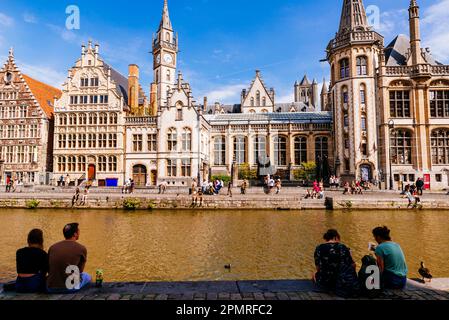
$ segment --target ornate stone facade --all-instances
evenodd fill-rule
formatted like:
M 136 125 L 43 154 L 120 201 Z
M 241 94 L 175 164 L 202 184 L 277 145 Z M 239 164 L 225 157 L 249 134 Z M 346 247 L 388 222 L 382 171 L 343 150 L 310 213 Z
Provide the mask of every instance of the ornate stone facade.
M 61 94 L 60 90 L 47 85 L 21 73 L 20 69 L 16 65 L 12 49 L 11 48 L 8 59 L 0 71 L 0 183 L 4 184 L 10 179 L 14 180 L 16 184 L 20 182 L 26 185 L 43 184 L 49 183 L 50 178 L 53 167 L 52 159 L 53 143 L 53 103 L 55 98 L 59 98 Z
M 54 171 L 56 178 L 69 176 L 71 182 L 76 185 L 91 180 L 95 186 L 115 186 L 124 184 L 125 174 L 124 169 L 125 115 L 128 110 L 128 79 L 116 71 L 103 61 L 99 54 L 99 45 L 93 47 L 90 41 L 88 47 L 82 46 L 81 57 L 70 70 L 66 83 L 63 85 L 62 96 L 55 104 L 54 164 Z

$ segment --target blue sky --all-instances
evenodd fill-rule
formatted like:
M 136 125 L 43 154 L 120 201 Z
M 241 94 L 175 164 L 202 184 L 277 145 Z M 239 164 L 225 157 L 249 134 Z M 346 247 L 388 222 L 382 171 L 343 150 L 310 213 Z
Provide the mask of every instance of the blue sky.
M 318 61 L 324 57 L 326 45 L 338 29 L 342 0 L 169 0 L 170 15 L 175 31 L 179 33 L 180 51 L 178 68 L 184 73 L 184 78 L 191 83 L 195 97 L 199 102 L 206 94 L 211 102 L 238 103 L 241 90 L 249 85 L 256 69 L 260 69 L 265 83 L 276 90 L 277 102 L 290 102 L 293 97 L 293 84 L 307 73 L 310 79 L 316 78 L 321 84 L 323 77 L 328 78 L 329 66 Z M 151 35 L 157 30 L 161 17 L 163 0 L 119 2 L 102 0 L 91 1 L 81 0 L 64 1 L 60 0 L 0 0 L 0 58 L 5 61 L 9 47 L 14 47 L 15 56 L 23 72 L 58 87 L 64 82 L 68 70 L 80 56 L 80 46 L 90 39 L 100 44 L 100 53 L 105 60 L 126 76 L 128 64 L 135 63 L 141 67 L 141 83 L 147 89 L 153 78 L 151 51 Z M 430 46 L 435 56 L 442 62 L 449 64 L 449 0 L 420 0 L 424 46 Z M 384 35 L 387 43 L 398 33 L 408 34 L 408 20 L 407 10 L 410 0 L 364 0 L 365 6 L 375 5 L 379 10 L 378 31 Z M 65 28 L 66 6 L 76 4 L 81 10 L 81 29 L 69 31 Z M 368 15 L 375 20 L 374 11 Z

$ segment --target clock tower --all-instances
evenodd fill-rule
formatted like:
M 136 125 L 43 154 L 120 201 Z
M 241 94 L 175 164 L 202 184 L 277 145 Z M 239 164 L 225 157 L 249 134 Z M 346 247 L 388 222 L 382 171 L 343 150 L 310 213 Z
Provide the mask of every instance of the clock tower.
M 161 22 L 157 34 L 153 38 L 153 58 L 154 82 L 157 86 L 158 105 L 163 108 L 167 103 L 167 94 L 169 89 L 173 88 L 175 84 L 178 47 L 177 36 L 175 36 L 169 16 L 168 1 L 164 0 L 164 5 Z

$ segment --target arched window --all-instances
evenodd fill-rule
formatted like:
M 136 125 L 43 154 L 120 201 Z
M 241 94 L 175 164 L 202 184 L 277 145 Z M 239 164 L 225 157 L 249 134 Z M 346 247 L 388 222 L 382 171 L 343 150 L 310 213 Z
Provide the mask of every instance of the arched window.
M 117 113 L 111 113 L 109 116 L 109 123 L 112 124 L 117 124 L 118 122 L 118 118 Z
M 87 115 L 85 113 L 81 113 L 79 116 L 79 121 L 80 125 L 87 125 Z
M 256 106 L 259 107 L 261 106 L 261 96 L 260 91 L 257 91 L 256 94 Z
M 189 128 L 185 128 L 182 133 L 182 151 L 186 151 L 184 152 L 190 151 L 193 149 L 191 148 L 192 142 L 192 132 Z
M 168 141 L 168 151 L 177 151 L 177 131 L 175 128 L 171 128 L 168 132 L 167 143 Z
M 443 129 L 441 130 L 436 130 L 432 132 L 431 137 L 432 159 L 432 164 L 437 165 L 445 165 L 449 164 L 449 129 Z
M 169 70 L 167 70 L 166 75 L 166 79 L 167 81 L 171 81 L 171 71 Z
M 254 107 L 255 105 L 255 101 L 253 96 L 251 99 L 251 103 L 250 101 L 251 105 L 251 107 Z
M 61 114 L 63 115 L 60 115 L 59 122 L 60 125 L 67 125 L 67 116 L 65 114 Z M 10 110 L 13 110 L 13 108 L 10 108 Z M 11 115 L 10 117 L 12 118 Z
M 344 79 L 349 77 L 350 76 L 349 59 L 347 58 L 343 58 L 345 59 L 340 60 L 340 79 Z
M 69 125 L 73 125 L 72 126 L 77 124 L 77 118 L 76 114 L 70 114 L 69 117 Z
M 347 128 L 349 127 L 349 116 L 348 114 L 344 114 L 344 127 Z
M 334 64 L 332 64 L 331 69 L 331 83 L 334 84 L 335 82 L 335 68 Z
M 359 56 L 361 57 L 357 57 L 356 62 L 357 75 L 361 76 L 366 75 L 367 75 L 367 57 L 363 56 Z
M 171 36 L 169 32 L 166 32 L 166 41 L 169 42 L 171 41 Z
M 412 134 L 410 131 L 402 129 L 397 129 L 392 132 L 391 137 L 391 153 L 390 157 L 393 164 L 412 164 L 412 158 L 411 160 L 412 150 Z
M 268 110 L 266 109 L 262 109 L 261 112 L 264 113 L 268 113 Z
M 95 113 L 90 113 L 89 116 L 89 124 L 94 125 L 98 124 L 97 123 L 97 114 Z
M 255 114 L 257 112 L 253 109 L 251 109 L 250 108 L 249 113 Z
M 363 131 L 367 131 L 367 118 L 365 114 L 362 114 L 361 119 L 361 130 Z
M 226 163 L 226 140 L 224 136 L 219 136 L 214 138 L 214 164 L 218 166 L 225 165 Z
M 307 138 L 305 137 L 295 137 L 294 142 L 294 146 L 295 164 L 298 165 L 303 164 L 301 163 L 307 162 Z
M 58 171 L 61 172 L 65 172 L 66 170 L 66 158 L 64 156 L 60 156 L 59 158 L 58 156 Z
M 106 113 L 100 113 L 99 118 L 99 123 L 100 125 L 104 125 L 107 124 L 107 119 L 108 117 Z
M 67 161 L 67 171 L 70 172 L 75 172 L 76 170 L 76 157 L 74 156 L 69 156 Z
M 287 164 L 287 138 L 283 136 L 276 136 L 274 140 L 274 164 L 278 166 L 286 166 Z
M 107 170 L 107 161 L 106 156 L 99 156 L 98 159 L 98 171 L 101 172 L 106 172 Z
M 183 104 L 181 102 L 177 102 L 179 103 L 176 103 L 176 121 L 182 121 L 183 119 Z
M 86 170 L 86 158 L 85 156 L 81 156 L 79 157 L 78 158 L 78 170 L 76 171 L 81 172 L 85 172 Z
M 109 156 L 108 159 L 108 171 L 111 172 L 116 172 L 117 170 L 117 160 L 116 156 Z
M 329 152 L 328 147 L 329 149 L 328 142 L 328 138 L 326 137 L 317 137 L 315 141 L 315 154 L 316 162 L 318 163 L 322 161 L 327 158 L 328 158 Z
M 158 82 L 159 84 L 159 70 L 156 70 L 155 80 L 157 84 Z
M 362 104 L 366 104 L 366 86 L 363 84 L 361 84 L 360 87 L 360 103 Z
M 246 138 L 244 137 L 239 136 L 234 138 L 234 158 L 237 164 L 242 164 L 246 162 Z
M 266 107 L 266 97 L 263 97 L 262 100 L 262 106 L 265 107 Z
M 348 89 L 345 85 L 342 89 L 342 100 L 344 104 L 348 104 L 349 102 L 349 94 Z
M 254 161 L 257 165 L 259 158 L 265 158 L 267 154 L 266 145 L 266 137 L 264 136 L 256 136 L 254 139 Z

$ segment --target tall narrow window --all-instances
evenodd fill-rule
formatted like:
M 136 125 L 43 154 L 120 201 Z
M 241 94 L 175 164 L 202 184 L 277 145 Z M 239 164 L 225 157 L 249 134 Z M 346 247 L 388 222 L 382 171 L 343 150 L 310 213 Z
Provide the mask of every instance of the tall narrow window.
M 412 134 L 409 130 L 399 129 L 393 131 L 391 135 L 391 154 L 390 156 L 393 164 L 398 164 L 396 165 L 405 164 L 412 164 L 412 158 L 411 160 L 412 150 Z
M 259 107 L 261 106 L 261 96 L 260 91 L 257 91 L 256 94 L 256 106 Z
M 294 142 L 295 163 L 294 164 L 299 165 L 305 162 L 307 162 L 307 138 L 305 137 L 295 137 Z
M 108 145 L 109 148 L 117 148 L 117 134 L 109 134 Z
M 147 138 L 148 138 L 148 151 L 152 152 L 156 152 L 157 150 L 157 134 L 149 134 Z
M 101 172 L 106 172 L 107 170 L 107 161 L 106 156 L 99 156 L 98 159 L 98 171 Z
M 254 139 L 254 160 L 255 164 L 257 164 L 259 159 L 261 158 L 265 158 L 267 154 L 266 145 L 266 137 L 264 136 L 256 136 Z
M 191 151 L 192 139 L 192 134 L 190 129 L 186 128 L 183 130 L 182 137 L 182 151 L 186 152 Z
M 274 140 L 274 158 L 275 165 L 280 166 L 286 166 L 287 164 L 287 141 L 286 137 L 281 136 L 277 136 Z
M 365 85 L 361 85 L 360 88 L 360 103 L 362 104 L 366 104 L 366 89 Z
M 432 132 L 431 137 L 432 159 L 432 163 L 435 165 L 445 165 L 449 164 L 449 129 L 443 129 L 441 130 L 436 130 Z
M 181 169 L 181 173 L 182 177 L 190 177 L 191 175 L 191 160 L 189 159 L 184 159 L 182 160 Z
M 345 58 L 345 59 L 340 60 L 340 78 L 343 79 L 347 78 L 350 76 L 349 59 Z
M 217 137 L 215 137 L 214 142 L 214 164 L 218 166 L 221 166 L 226 164 L 226 141 L 225 137 L 221 136 Z
M 360 56 L 362 57 L 357 57 L 356 62 L 357 75 L 361 76 L 363 75 L 367 75 L 367 58 L 364 56 Z
M 86 157 L 84 156 L 79 156 L 78 159 L 78 170 L 76 171 L 81 172 L 85 172 L 86 170 Z
M 242 164 L 246 162 L 246 138 L 244 137 L 236 137 L 234 140 L 234 158 L 237 164 Z
M 143 150 L 143 135 L 139 134 L 134 134 L 133 137 L 133 152 L 142 152 Z
M 176 177 L 177 175 L 177 164 L 176 160 L 172 160 L 170 159 L 168 160 L 167 161 L 167 176 L 170 177 Z
M 316 161 L 317 163 L 323 160 L 324 159 L 328 158 L 329 154 L 328 138 L 326 137 L 317 137 L 315 141 L 315 155 Z
M 170 128 L 168 134 L 167 138 L 168 146 L 168 151 L 177 151 L 177 132 L 175 128 Z
M 116 172 L 117 170 L 117 157 L 115 156 L 109 156 L 108 159 L 108 171 L 111 172 Z

